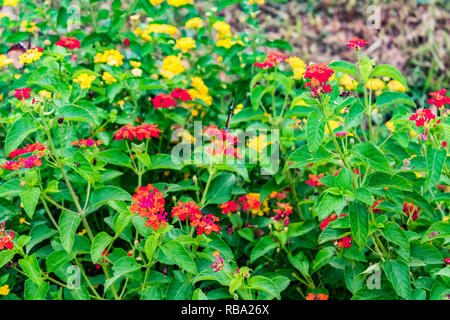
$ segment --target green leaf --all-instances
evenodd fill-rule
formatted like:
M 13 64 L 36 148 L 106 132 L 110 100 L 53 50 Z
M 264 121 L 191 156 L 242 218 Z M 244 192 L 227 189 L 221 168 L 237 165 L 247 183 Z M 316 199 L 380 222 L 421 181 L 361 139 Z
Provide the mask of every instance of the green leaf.
M 344 271 L 344 275 L 345 283 L 350 292 L 354 294 L 360 289 L 363 287 L 364 283 L 364 279 L 356 279 L 359 274 L 364 271 L 364 268 L 362 264 L 348 264 L 350 265 L 346 265 Z
M 49 282 L 44 282 L 40 285 L 38 285 L 28 278 L 25 282 L 24 295 L 24 299 L 27 300 L 45 300 L 45 298 L 49 288 Z
M 147 257 L 149 261 L 152 261 L 154 254 L 158 246 L 158 235 L 152 234 L 147 239 L 145 243 L 145 252 Z
M 377 147 L 370 142 L 364 142 L 354 146 L 351 151 L 360 159 L 372 167 L 381 171 L 387 172 L 391 172 L 391 168 L 386 158 Z
M 232 260 L 234 259 L 234 255 L 228 244 L 225 242 L 223 238 L 215 234 L 212 234 L 208 236 L 211 240 L 212 241 L 208 241 L 206 245 L 211 248 L 213 248 L 218 251 L 220 252 L 220 253 L 225 259 Z
M 336 186 L 342 189 L 351 189 L 352 185 L 352 174 L 348 168 L 344 167 L 345 168 L 341 168 L 337 177 L 336 178 L 335 182 Z
M 312 273 L 318 270 L 327 264 L 335 256 L 336 252 L 335 248 L 328 246 L 330 247 L 325 247 L 320 250 L 315 257 L 311 265 L 312 269 Z
M 64 249 L 69 253 L 71 253 L 74 241 L 75 234 L 76 230 L 80 224 L 83 216 L 64 211 L 63 211 L 59 218 L 60 235 L 61 243 Z
M 393 104 L 403 104 L 416 108 L 416 105 L 413 99 L 406 94 L 401 92 L 382 92 L 376 99 L 376 106 L 379 107 L 385 106 Z
M 422 243 L 412 240 L 410 246 L 411 265 L 420 266 L 430 265 L 435 264 L 443 264 L 443 258 L 439 250 L 432 245 L 428 243 Z
M 317 211 L 318 217 L 319 220 L 322 221 L 338 208 L 342 207 L 345 203 L 345 199 L 341 196 L 336 195 L 329 193 L 325 193 L 318 204 L 316 211 Z
M 151 158 L 151 165 L 148 170 L 167 169 L 175 170 L 179 170 L 182 168 L 182 164 L 178 162 L 174 162 L 172 156 L 167 154 L 160 154 L 156 155 L 152 155 L 150 158 Z
M 236 180 L 237 180 L 235 175 L 230 173 L 224 173 L 214 178 L 208 191 L 207 198 L 207 204 L 221 204 L 226 202 L 230 200 L 232 195 L 232 190 L 236 185 Z
M 411 287 L 410 280 L 409 267 L 405 264 L 396 260 L 391 260 L 383 263 L 382 266 L 387 278 L 392 285 L 396 293 L 401 297 L 407 300 L 411 299 Z
M 428 172 L 426 181 L 425 183 L 426 189 L 433 187 L 439 182 L 440 178 L 447 154 L 447 151 L 443 149 L 439 149 L 437 150 L 429 146 L 427 150 L 427 168 Z
M 40 243 L 45 240 L 50 238 L 58 232 L 54 229 L 50 229 L 47 225 L 43 224 L 44 225 L 38 225 L 32 228 L 29 234 L 31 238 L 29 242 L 27 243 L 26 248 L 26 253 L 29 254 L 34 246 Z
M 425 233 L 422 239 L 422 242 L 425 242 L 437 239 L 442 238 L 450 237 L 450 223 L 446 222 L 439 221 L 431 225 Z
M 126 154 L 119 149 L 110 149 L 101 152 L 97 154 L 97 159 L 104 161 L 111 164 L 120 166 L 131 167 L 131 164 L 130 157 L 126 155 Z
M 110 200 L 117 201 L 131 201 L 131 195 L 126 191 L 121 188 L 113 186 L 105 186 L 94 190 L 90 202 L 90 206 L 96 206 L 101 205 L 106 203 Z
M 197 269 L 193 259 L 190 254 L 183 245 L 178 242 L 174 240 L 164 243 L 161 247 L 162 252 L 168 257 L 174 261 L 179 267 L 188 272 L 195 274 L 197 274 Z
M 127 256 L 124 256 L 115 262 L 112 268 L 114 272 L 113 277 L 112 277 L 105 282 L 105 291 L 116 281 L 123 276 L 127 274 L 138 270 L 142 267 L 137 263 L 135 258 Z
M 400 82 L 408 91 L 408 87 L 407 82 L 405 78 L 398 69 L 390 65 L 384 64 L 380 65 L 378 65 L 374 67 L 372 74 L 372 76 L 389 77 Z M 377 104 L 378 106 L 378 101 Z
M 399 175 L 393 175 L 383 172 L 377 172 L 372 173 L 368 175 L 364 184 L 364 187 L 371 188 L 393 188 L 401 190 L 411 191 L 412 189 L 411 182 L 403 177 Z
M 64 288 L 64 295 L 66 300 L 90 300 L 89 292 L 86 287 L 82 286 L 76 289 L 72 289 Z M 70 298 L 66 297 L 66 295 L 70 295 Z
M 13 258 L 16 253 L 17 252 L 13 249 L 14 250 L 4 250 L 0 251 L 0 268 L 1 268 L 13 259 Z
M 346 73 L 355 77 L 359 77 L 358 70 L 357 66 L 356 65 L 346 61 L 335 61 L 327 65 L 330 67 L 336 72 L 339 72 Z
M 70 261 L 73 257 L 73 256 L 68 254 L 65 250 L 60 250 L 52 253 L 47 257 L 46 262 L 46 269 L 48 273 L 53 272 L 57 270 L 66 263 Z
M 36 187 L 30 187 L 26 186 L 20 190 L 20 197 L 23 204 L 23 207 L 25 211 L 30 219 L 33 217 L 37 203 L 38 203 L 40 194 L 40 188 Z
M 317 112 L 313 111 L 309 115 L 307 119 L 307 126 L 306 130 L 307 136 L 308 148 L 313 152 L 317 151 L 318 147 L 321 145 L 324 134 L 325 122 L 321 122 L 320 117 Z
M 309 274 L 309 262 L 306 256 L 303 252 L 298 252 L 295 256 L 291 255 L 288 255 L 288 259 L 291 264 L 304 276 L 308 276 Z
M 408 238 L 405 232 L 397 223 L 393 222 L 390 222 L 385 225 L 384 229 L 381 230 L 384 237 L 387 240 L 398 245 L 403 248 L 409 252 L 410 247 Z
M 231 295 L 234 295 L 234 292 L 240 288 L 242 286 L 243 282 L 243 278 L 240 276 L 239 276 L 232 279 L 229 285 L 229 291 Z
M 69 120 L 85 122 L 89 123 L 98 124 L 94 116 L 85 108 L 80 106 L 70 105 L 64 105 L 59 111 L 59 112 L 64 118 L 64 120 Z
M 274 296 L 278 299 L 280 300 L 281 299 L 279 290 L 275 283 L 270 279 L 266 277 L 262 276 L 254 276 L 250 278 L 248 282 L 248 286 L 252 289 L 262 290 Z
M 26 256 L 18 261 L 19 264 L 22 268 L 24 272 L 28 277 L 30 279 L 36 284 L 40 287 L 44 282 L 41 276 L 41 270 L 38 262 L 35 255 L 34 254 L 30 256 Z
M 245 181 L 250 182 L 250 181 L 247 169 L 245 165 L 237 163 L 233 164 L 216 164 L 214 165 L 217 170 L 231 171 L 236 173 L 240 175 Z
M 101 257 L 104 250 L 110 245 L 113 238 L 105 232 L 99 232 L 95 237 L 92 243 L 91 249 L 90 251 L 91 255 L 91 259 L 94 264 L 98 262 L 98 261 Z
M 201 289 L 202 288 L 197 288 L 194 292 L 192 298 L 192 300 L 208 300 L 208 298 L 203 292 Z
M 365 204 L 359 201 L 355 201 L 350 204 L 350 208 L 349 212 L 351 229 L 353 238 L 360 248 L 361 249 L 365 247 L 368 238 L 369 226 L 369 221 L 367 208 Z
M 250 255 L 250 263 L 252 263 L 259 258 L 263 256 L 270 251 L 278 247 L 280 245 L 276 242 L 275 242 L 273 238 L 269 236 L 265 236 L 261 238 L 260 238 L 256 244 L 255 245 Z
M 36 127 L 34 125 L 32 120 L 28 117 L 24 117 L 16 120 L 9 129 L 5 139 L 5 155 L 8 155 L 19 146 L 28 135 L 36 131 Z

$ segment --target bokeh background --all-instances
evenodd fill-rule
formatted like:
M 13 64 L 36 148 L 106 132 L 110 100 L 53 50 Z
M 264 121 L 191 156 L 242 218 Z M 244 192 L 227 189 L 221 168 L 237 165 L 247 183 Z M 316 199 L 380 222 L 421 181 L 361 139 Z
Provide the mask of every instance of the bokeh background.
M 411 89 L 411 93 L 416 100 L 423 103 L 429 91 L 448 87 L 450 76 L 450 1 L 427 0 L 415 1 L 363 1 L 349 0 L 299 1 L 274 1 L 266 0 L 259 8 L 257 16 L 265 33 L 271 40 L 280 39 L 288 41 L 293 46 L 293 54 L 301 58 L 308 63 L 328 62 L 334 60 L 354 61 L 354 52 L 346 47 L 345 43 L 355 35 L 370 42 L 365 52 L 375 59 L 378 64 L 387 63 L 395 66 L 406 76 Z M 219 12 L 237 32 L 245 30 L 245 17 L 239 14 L 241 4 L 237 3 Z M 379 8 L 379 28 L 373 28 L 373 13 Z M 204 7 L 210 5 L 211 1 L 203 3 Z

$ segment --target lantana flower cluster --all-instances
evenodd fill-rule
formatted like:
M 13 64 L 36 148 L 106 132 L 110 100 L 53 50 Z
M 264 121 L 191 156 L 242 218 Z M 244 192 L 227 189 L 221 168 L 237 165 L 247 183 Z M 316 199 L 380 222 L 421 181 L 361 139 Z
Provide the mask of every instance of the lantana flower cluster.
M 10 231 L 6 230 L 5 229 L 6 222 L 1 222 L 0 225 L 0 251 L 5 249 L 12 250 L 14 247 L 14 245 L 12 241 L 15 237 L 15 233 L 13 231 L 9 230 Z
M 157 124 L 147 124 L 143 123 L 143 124 L 136 126 L 129 124 L 122 127 L 113 134 L 115 140 L 124 140 L 129 139 L 131 142 L 135 138 L 140 141 L 144 139 L 158 138 L 161 134 L 161 130 L 159 129 Z
M 204 233 L 206 234 L 210 234 L 213 232 L 219 233 L 221 227 L 217 223 L 220 219 L 212 214 L 207 214 L 203 215 L 201 212 L 201 207 L 193 201 L 182 203 L 184 202 L 178 202 L 177 205 L 172 208 L 172 217 L 177 217 L 181 221 L 189 220 L 190 226 L 194 228 L 197 227 L 197 234 L 200 235 Z
M 164 228 L 167 223 L 167 212 L 165 212 L 165 201 L 163 193 L 161 192 L 151 184 L 149 184 L 145 187 L 139 187 L 137 193 L 132 196 L 132 204 L 129 208 L 132 212 L 139 215 L 139 216 L 147 218 L 145 226 L 152 227 L 153 230 L 157 230 L 161 227 Z

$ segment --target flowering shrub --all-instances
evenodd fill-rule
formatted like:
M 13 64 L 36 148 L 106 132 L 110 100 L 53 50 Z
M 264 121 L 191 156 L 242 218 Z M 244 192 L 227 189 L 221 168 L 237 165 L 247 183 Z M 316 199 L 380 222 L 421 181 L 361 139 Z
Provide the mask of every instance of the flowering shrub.
M 227 24 L 219 14 L 228 1 L 219 1 L 217 6 L 199 10 L 193 1 L 160 0 L 113 1 L 109 9 L 100 8 L 99 0 L 83 4 L 78 18 L 63 0 L 60 7 L 38 6 L 31 1 L 7 1 L 16 15 L 1 17 L 2 43 L 0 102 L 2 142 L 0 200 L 0 296 L 13 299 L 294 299 L 317 300 L 340 299 L 448 299 L 450 283 L 449 161 L 447 157 L 450 126 L 448 115 L 450 99 L 446 89 L 438 88 L 424 100 L 415 100 L 402 73 L 391 65 L 377 63 L 364 51 L 370 43 L 356 37 L 341 45 L 355 55 L 353 61 L 307 62 L 289 54 L 292 46 L 283 40 L 269 40 L 259 32 L 255 13 L 264 1 L 240 1 L 245 22 L 255 28 L 254 33 L 245 33 Z M 6 53 L 15 45 L 20 54 Z

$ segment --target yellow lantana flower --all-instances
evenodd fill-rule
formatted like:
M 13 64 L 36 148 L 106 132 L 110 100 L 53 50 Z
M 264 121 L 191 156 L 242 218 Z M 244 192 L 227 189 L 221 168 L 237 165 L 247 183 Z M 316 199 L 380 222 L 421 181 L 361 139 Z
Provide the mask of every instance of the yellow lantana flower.
M 109 49 L 111 50 L 107 50 L 103 53 L 97 53 L 95 57 L 94 58 L 94 62 L 97 63 L 106 63 L 111 66 L 119 66 L 123 64 L 123 60 L 124 56 L 118 51 L 114 49 Z
M 145 28 L 144 33 L 148 34 L 153 33 L 160 33 L 169 34 L 170 36 L 174 36 L 178 31 L 179 30 L 175 27 L 171 25 L 165 24 L 150 24 Z
M 261 5 L 265 3 L 265 0 L 249 0 L 248 3 L 249 5 L 258 4 L 256 5 Z
M 108 72 L 104 72 L 102 76 L 102 78 L 106 83 L 107 84 L 111 84 L 117 82 L 117 80 Z
M 396 80 L 392 80 L 387 83 L 387 86 L 390 90 L 398 92 L 406 92 L 406 87 L 405 87 L 398 81 Z
M 196 98 L 201 100 L 205 102 L 208 106 L 212 104 L 212 98 L 209 94 L 209 90 L 208 88 L 200 77 L 191 77 L 192 85 L 193 89 L 189 89 L 188 92 L 194 100 Z
M 187 28 L 198 29 L 203 27 L 204 23 L 202 19 L 198 17 L 196 17 L 189 20 L 185 23 L 185 25 Z
M 196 44 L 194 39 L 187 37 L 182 37 L 176 41 L 175 49 L 180 49 L 183 53 L 187 53 L 189 49 L 192 49 L 196 48 Z
M 395 126 L 393 122 L 391 121 L 387 121 L 385 124 L 385 125 L 388 129 L 389 130 L 393 132 L 395 130 Z
M 152 5 L 158 5 L 162 3 L 163 2 L 165 1 L 163 0 L 149 0 Z
M 377 95 L 381 93 L 381 90 L 385 88 L 385 84 L 384 83 L 381 79 L 375 78 L 374 79 L 370 79 L 367 83 L 367 88 L 373 90 L 371 91 L 375 91 L 376 96 Z
M 167 3 L 172 6 L 177 7 L 189 4 L 194 4 L 194 0 L 167 0 Z
M 218 38 L 221 39 L 226 38 L 231 36 L 230 25 L 222 21 L 218 21 L 213 24 L 213 28 L 217 31 L 218 31 Z
M 130 61 L 130 65 L 134 68 L 139 68 L 141 66 L 141 62 L 137 61 Z
M 292 78 L 296 80 L 302 80 L 303 78 L 303 74 L 305 71 L 305 67 L 306 65 L 304 61 L 297 57 L 293 56 L 291 57 L 290 57 L 286 60 L 294 71 L 294 74 Z
M 260 134 L 262 135 L 252 137 L 247 144 L 247 148 L 248 147 L 257 151 L 257 152 L 261 152 L 272 142 L 267 142 L 267 136 L 263 134 Z
M 88 89 L 91 87 L 91 83 L 95 80 L 96 76 L 87 74 L 88 73 L 81 73 L 77 78 L 73 79 L 73 81 L 80 84 L 81 89 Z
M 51 99 L 52 97 L 52 96 L 51 92 L 50 92 L 46 90 L 40 90 L 38 93 L 38 95 L 44 98 Z
M 4 0 L 3 3 L 4 6 L 12 6 L 16 7 L 18 4 L 19 0 Z
M 342 124 L 343 119 L 340 117 L 336 118 L 340 121 L 330 120 L 329 122 L 330 128 L 332 132 L 337 128 L 343 126 L 343 122 Z M 328 126 L 325 126 L 325 133 L 330 134 L 329 129 L 328 131 Z
M 179 57 L 173 55 L 167 57 L 163 60 L 162 67 L 162 71 L 159 73 L 163 76 L 170 79 L 174 77 L 174 76 L 183 72 L 184 72 L 184 67 L 182 61 Z
M 243 109 L 243 105 L 242 104 L 238 104 L 233 111 L 233 114 L 237 114 L 238 113 Z
M 39 60 L 43 53 L 41 52 L 39 52 L 39 48 L 34 48 L 36 49 L 30 49 L 26 51 L 26 52 L 19 56 L 19 59 L 22 64 L 28 64 L 33 62 Z
M 39 31 L 39 27 L 33 22 L 28 22 L 28 20 L 25 20 L 21 23 L 20 28 L 20 29 L 31 33 Z
M 0 286 L 0 295 L 8 295 L 10 291 L 9 286 L 5 284 L 5 286 L 4 284 L 1 288 Z
M 2 54 L 1 56 L 0 54 L 0 67 L 4 67 L 3 66 L 11 64 L 13 61 L 13 60 L 7 57 L 8 56 Z
M 339 82 L 339 84 L 344 86 L 346 90 L 352 90 L 356 89 L 358 82 L 351 77 L 351 76 L 347 74 L 343 74 Z

